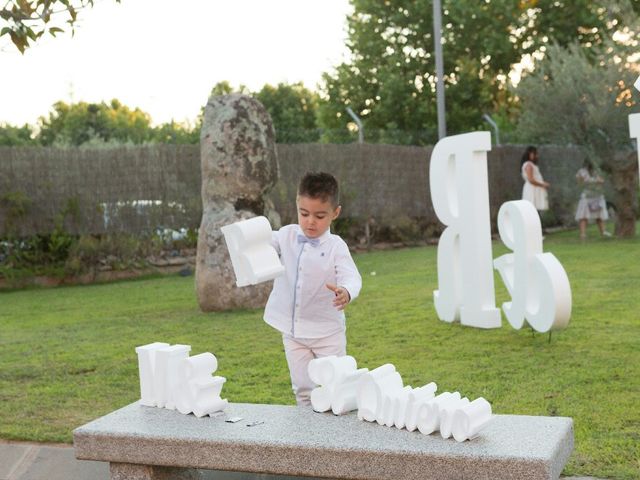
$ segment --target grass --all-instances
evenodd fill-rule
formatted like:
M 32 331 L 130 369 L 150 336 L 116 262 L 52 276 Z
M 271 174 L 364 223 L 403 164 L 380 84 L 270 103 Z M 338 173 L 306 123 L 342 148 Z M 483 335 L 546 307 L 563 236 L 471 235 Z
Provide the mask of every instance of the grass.
M 471 398 L 483 396 L 491 402 L 495 413 L 564 416 L 574 417 L 576 448 L 563 474 L 629 479 L 640 478 L 640 250 L 640 240 L 600 240 L 592 230 L 589 242 L 580 243 L 575 231 L 548 235 L 544 249 L 555 254 L 567 271 L 573 290 L 573 314 L 568 329 L 551 336 L 513 329 L 504 319 L 501 329 L 481 330 L 440 322 L 435 315 L 431 291 L 437 288 L 436 247 L 429 247 L 360 254 L 355 257 L 364 279 L 361 297 L 348 308 L 348 350 L 362 366 L 373 368 L 387 362 L 394 363 L 406 383 L 416 386 L 435 380 L 441 390 L 458 390 Z M 219 359 L 219 374 L 228 378 L 222 393 L 233 402 L 294 404 L 279 334 L 262 322 L 262 310 L 244 310 L 222 313 L 200 313 L 196 302 L 193 279 L 174 276 L 99 285 L 14 291 L 0 294 L 0 439 L 71 442 L 71 429 L 136 400 L 139 396 L 137 362 L 133 347 L 155 341 L 191 344 L 193 354 L 211 350 Z M 508 299 L 507 292 L 496 274 L 497 305 Z M 494 258 L 506 252 L 504 247 L 494 243 Z

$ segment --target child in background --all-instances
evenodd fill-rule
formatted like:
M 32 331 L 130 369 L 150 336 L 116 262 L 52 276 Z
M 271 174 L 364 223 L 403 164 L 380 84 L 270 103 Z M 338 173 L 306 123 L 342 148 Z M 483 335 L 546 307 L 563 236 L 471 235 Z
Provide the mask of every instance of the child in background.
M 605 230 L 604 222 L 608 219 L 608 213 L 605 198 L 603 192 L 604 179 L 596 172 L 590 160 L 585 160 L 582 168 L 578 170 L 576 177 L 577 183 L 583 187 L 577 208 L 575 218 L 579 222 L 580 235 L 580 239 L 586 239 L 587 223 L 594 219 L 602 236 L 611 236 L 611 234 Z
M 298 224 L 288 225 L 273 233 L 273 243 L 285 267 L 285 275 L 276 278 L 265 309 L 264 320 L 282 333 L 285 353 L 290 372 L 293 390 L 298 405 L 310 405 L 310 394 L 315 385 L 309 378 L 307 370 L 309 362 L 315 358 L 333 355 L 340 356 L 346 355 L 346 332 L 344 308 L 357 297 L 361 288 L 361 277 L 345 242 L 337 235 L 330 233 L 330 224 L 340 215 L 339 188 L 336 179 L 328 173 L 306 173 L 300 182 L 297 195 Z

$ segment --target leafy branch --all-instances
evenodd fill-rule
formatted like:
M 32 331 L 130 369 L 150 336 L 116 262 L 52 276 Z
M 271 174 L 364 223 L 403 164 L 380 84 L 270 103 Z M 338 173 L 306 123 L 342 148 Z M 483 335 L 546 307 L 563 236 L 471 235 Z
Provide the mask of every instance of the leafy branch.
M 47 32 L 54 37 L 59 33 L 65 32 L 65 28 L 70 28 L 73 35 L 75 33 L 74 26 L 77 20 L 78 11 L 94 5 L 94 0 L 8 0 L 0 10 L 0 37 L 8 35 L 15 46 L 22 53 Z M 115 0 L 118 4 L 121 0 Z M 67 18 L 62 23 L 61 20 Z

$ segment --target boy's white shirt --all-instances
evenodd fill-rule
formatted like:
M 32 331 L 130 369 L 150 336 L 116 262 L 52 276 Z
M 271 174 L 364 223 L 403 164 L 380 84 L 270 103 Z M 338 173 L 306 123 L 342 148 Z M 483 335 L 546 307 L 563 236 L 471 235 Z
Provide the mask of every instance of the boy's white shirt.
M 345 242 L 337 235 L 332 234 L 328 230 L 318 238 L 316 247 L 310 243 L 299 243 L 297 235 L 304 235 L 298 224 L 283 226 L 279 231 L 273 231 L 272 244 L 278 253 L 285 268 L 285 274 L 276 278 L 265 309 L 264 320 L 270 325 L 285 334 L 298 338 L 322 338 L 345 330 L 345 315 L 332 304 L 336 294 L 326 287 L 327 283 L 343 287 L 348 291 L 352 302 L 360 292 L 362 280 Z

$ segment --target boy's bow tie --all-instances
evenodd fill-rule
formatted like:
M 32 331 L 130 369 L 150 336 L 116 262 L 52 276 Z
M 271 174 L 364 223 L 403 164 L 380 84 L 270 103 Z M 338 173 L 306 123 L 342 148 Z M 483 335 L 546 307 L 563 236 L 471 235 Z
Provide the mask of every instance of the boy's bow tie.
M 315 247 L 319 245 L 320 241 L 318 238 L 309 238 L 302 234 L 298 234 L 297 237 L 297 242 L 301 244 L 308 243 Z

